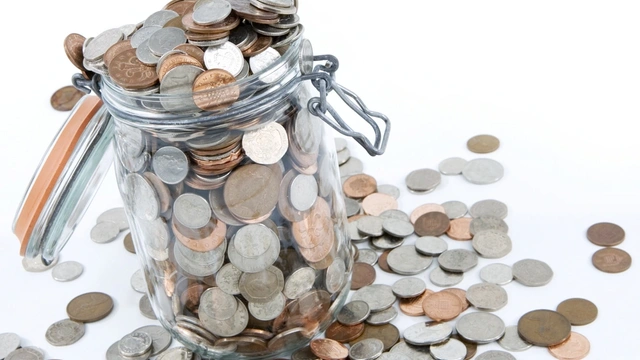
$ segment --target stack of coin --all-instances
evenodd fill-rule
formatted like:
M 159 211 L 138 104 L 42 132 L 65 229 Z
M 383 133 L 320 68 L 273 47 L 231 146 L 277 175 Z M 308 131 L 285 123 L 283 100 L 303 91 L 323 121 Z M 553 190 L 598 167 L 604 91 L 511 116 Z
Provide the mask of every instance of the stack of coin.
M 172 340 L 171 334 L 162 327 L 153 325 L 154 326 L 145 326 L 136 330 L 131 333 L 126 335 L 121 339 L 110 346 L 106 353 L 107 360 L 126 359 L 132 358 L 144 360 L 150 357 L 160 355 L 160 359 L 171 344 Z

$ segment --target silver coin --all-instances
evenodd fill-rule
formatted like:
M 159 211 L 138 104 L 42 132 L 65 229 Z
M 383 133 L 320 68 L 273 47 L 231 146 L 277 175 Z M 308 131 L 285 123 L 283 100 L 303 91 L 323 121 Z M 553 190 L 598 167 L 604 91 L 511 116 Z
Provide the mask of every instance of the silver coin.
M 347 149 L 348 144 L 346 139 L 344 138 L 334 138 L 335 148 L 336 148 L 336 152 L 340 152 L 346 149 Z
M 179 325 L 177 325 L 172 328 L 173 331 L 187 342 L 195 344 L 215 350 L 214 347 L 214 343 L 208 339 L 202 336 L 198 333 L 191 330 L 190 328 L 181 326 L 183 325 L 182 323 Z M 238 348 L 234 348 L 233 351 L 234 351 Z
M 332 263 L 327 269 L 325 275 L 325 286 L 328 292 L 332 294 L 336 293 L 342 289 L 345 283 L 346 267 L 344 260 L 338 257 Z
M 411 360 L 413 359 L 405 355 L 399 354 L 393 354 L 389 352 L 390 353 L 384 353 L 376 360 Z
M 424 271 L 432 264 L 432 258 L 418 253 L 414 245 L 409 245 L 407 246 L 402 246 L 392 250 L 387 257 L 387 263 L 392 270 L 398 274 L 403 275 L 415 275 Z
M 171 236 L 168 226 L 163 218 L 157 218 L 152 221 L 147 221 L 143 220 L 139 221 L 139 227 L 145 240 L 146 249 L 152 249 L 158 251 L 162 251 L 166 250 L 170 242 Z
M 387 218 L 383 220 L 382 226 L 384 231 L 388 234 L 397 237 L 403 237 L 401 238 L 407 237 L 413 234 L 414 230 L 414 226 L 408 221 Z
M 441 174 L 435 170 L 429 169 L 420 169 L 412 172 L 408 175 L 405 180 L 407 187 L 411 190 L 419 192 L 428 191 L 435 189 L 441 182 Z
M 206 49 L 204 56 L 204 62 L 207 70 L 216 69 L 221 69 L 227 71 L 234 76 L 237 76 L 242 71 L 244 64 L 244 58 L 239 48 L 231 42 L 227 41 L 219 46 L 213 46 Z
M 144 326 L 135 330 L 134 332 L 143 332 L 147 334 L 151 337 L 152 341 L 152 349 L 151 356 L 155 356 L 161 353 L 167 349 L 171 345 L 172 341 L 172 335 L 161 326 L 153 325 L 148 326 Z
M 351 298 L 351 301 L 359 301 L 357 300 L 365 301 L 369 306 L 371 312 L 376 312 L 384 310 L 392 306 L 396 299 L 395 295 L 394 295 L 390 286 L 381 284 L 375 284 L 366 286 L 354 292 Z
M 132 275 L 130 279 L 130 283 L 133 289 L 137 292 L 144 294 L 147 292 L 147 285 L 144 273 L 142 269 L 139 269 Z
M 433 322 L 421 322 L 416 324 L 412 325 L 404 330 L 403 337 L 406 342 L 413 345 L 422 346 L 436 344 L 440 343 L 447 339 L 451 336 L 453 329 L 451 325 L 447 323 Z
M 475 233 L 472 242 L 473 247 L 479 255 L 485 258 L 495 259 L 504 257 L 512 251 L 512 241 L 508 235 L 498 230 L 485 230 Z
M 83 265 L 78 262 L 74 261 L 68 261 L 57 264 L 52 270 L 52 276 L 54 280 L 62 282 L 66 282 L 74 280 L 78 278 L 82 274 L 84 269 Z
M 158 64 L 160 57 L 152 53 L 149 47 L 149 40 L 147 40 L 142 43 L 136 48 L 136 56 L 140 62 L 148 66 L 154 66 Z
M 228 36 L 223 38 L 215 40 L 201 41 L 188 40 L 188 43 L 197 46 L 204 48 L 213 47 L 218 47 L 224 45 L 227 41 L 228 43 L 229 40 Z
M 247 46 L 251 43 L 251 32 L 256 32 L 248 24 L 242 24 L 230 31 L 229 41 L 240 48 L 243 48 Z
M 281 270 L 274 266 L 271 266 L 263 271 L 254 273 L 244 273 L 240 279 L 239 286 L 242 296 L 248 301 L 252 303 L 263 303 L 268 302 L 284 290 L 284 277 Z
M 166 146 L 157 150 L 155 154 L 152 157 L 152 164 L 154 172 L 165 184 L 174 185 L 181 183 L 185 179 L 189 172 L 189 160 L 182 150 L 171 146 Z
M 478 309 L 489 311 L 495 311 L 500 309 L 507 305 L 508 301 L 508 296 L 506 291 L 499 285 L 488 283 L 481 283 L 470 286 L 466 293 L 466 297 L 469 303 Z
M 470 215 L 475 218 L 488 216 L 503 219 L 507 217 L 508 213 L 508 207 L 503 203 L 497 200 L 488 199 L 476 202 L 469 210 Z
M 390 249 L 394 249 L 403 245 L 404 243 L 404 238 L 398 238 L 390 236 L 385 234 L 384 236 L 376 237 L 371 239 L 371 244 L 374 248 L 385 250 Z
M 441 267 L 436 267 L 430 272 L 429 277 L 430 281 L 435 285 L 441 287 L 450 287 L 460 283 L 464 278 L 464 273 L 456 273 L 444 271 Z
M 393 219 L 400 220 L 408 222 L 410 222 L 410 217 L 404 212 L 400 210 L 394 209 L 390 209 L 383 212 L 378 216 L 384 219 Z
M 142 355 L 148 352 L 151 348 L 152 344 L 152 340 L 151 336 L 144 332 L 131 332 L 133 333 L 124 336 L 120 341 L 118 345 L 118 349 L 123 356 L 128 356 L 130 357 Z
M 294 6 L 293 0 L 259 0 L 263 3 L 269 5 L 280 7 L 289 7 Z
M 20 347 L 21 339 L 17 334 L 13 333 L 2 333 L 0 336 L 0 358 L 4 359 L 12 352 Z
M 247 225 L 238 230 L 234 237 L 234 247 L 239 255 L 245 258 L 256 258 L 266 253 L 270 248 L 272 240 L 275 238 L 277 239 L 277 234 L 263 224 L 253 224 L 251 225 Z
M 247 61 L 244 61 L 243 68 L 240 73 L 235 77 L 237 82 L 249 76 L 250 68 L 250 67 Z
M 156 26 L 163 27 L 166 23 L 180 15 L 174 11 L 170 10 L 161 10 L 152 14 L 144 21 L 143 28 L 139 29 L 138 32 L 144 29 L 149 27 Z
M 314 205 L 316 200 L 318 197 L 318 184 L 315 178 L 311 175 L 299 174 L 292 180 L 290 188 L 290 195 L 289 199 L 293 207 L 299 211 L 303 212 L 309 210 Z
M 148 318 L 153 320 L 157 320 L 157 317 L 154 312 L 149 298 L 146 294 L 140 299 L 139 304 L 139 309 L 142 315 Z
M 461 175 L 464 168 L 467 163 L 467 160 L 457 157 L 453 157 L 443 160 L 439 165 L 439 170 L 441 174 L 446 175 Z
M 391 354 L 405 356 L 412 360 L 433 360 L 429 352 L 429 347 L 417 346 L 412 345 L 402 341 L 392 347 L 390 351 Z
M 120 163 L 123 165 L 125 169 L 131 173 L 139 172 L 146 168 L 150 157 L 147 153 L 143 153 L 139 156 L 135 157 L 119 157 Z
M 476 312 L 462 315 L 456 324 L 456 331 L 461 337 L 473 343 L 484 344 L 495 341 L 502 337 L 505 331 L 505 325 L 502 319 L 495 315 L 490 313 L 480 312 Z
M 507 265 L 498 263 L 494 263 L 486 266 L 481 269 L 479 275 L 482 281 L 489 283 L 500 285 L 505 285 L 509 283 L 513 280 L 513 275 L 512 268 Z
M 543 286 L 547 284 L 552 280 L 554 273 L 550 266 L 544 262 L 532 259 L 525 259 L 517 262 L 512 266 L 512 270 L 514 279 L 523 285 L 531 287 Z
M 392 286 L 392 290 L 396 297 L 401 298 L 413 298 L 419 296 L 425 292 L 426 288 L 426 284 L 422 279 L 413 277 L 408 277 L 397 280 Z
M 105 222 L 109 222 L 116 223 L 121 231 L 129 229 L 129 224 L 123 207 L 117 207 L 119 208 L 114 208 L 106 211 L 99 216 L 96 222 L 98 223 Z
M 372 266 L 376 264 L 378 260 L 378 256 L 376 252 L 370 249 L 360 249 L 358 253 L 359 254 L 357 259 L 357 263 L 358 262 L 366 263 Z
M 168 71 L 164 76 L 160 85 L 160 94 L 169 95 L 175 95 L 170 97 L 160 97 L 160 101 L 164 109 L 171 112 L 183 112 L 192 111 L 197 108 L 192 96 L 186 96 L 193 92 L 193 84 L 195 80 L 204 70 L 199 67 L 191 65 L 180 65 Z
M 220 337 L 231 337 L 240 334 L 247 326 L 249 318 L 246 306 L 237 298 L 237 309 L 234 315 L 229 319 L 220 321 L 216 320 L 209 316 L 204 312 L 199 313 L 200 319 L 204 327 L 213 334 Z
M 452 250 L 448 250 L 442 253 L 438 258 L 438 262 L 440 267 L 444 270 L 451 272 L 458 273 L 462 273 L 468 271 L 477 265 L 478 261 L 478 256 L 473 252 L 467 250 L 461 249 L 454 249 Z
M 25 256 L 22 260 L 22 265 L 25 270 L 29 272 L 43 272 L 50 269 L 55 266 L 58 262 L 59 258 L 55 258 L 49 265 L 45 265 L 42 260 L 41 257 L 29 258 Z
M 386 194 L 393 197 L 394 199 L 398 199 L 400 195 L 400 190 L 397 186 L 387 184 L 377 185 L 377 192 L 380 193 Z
M 510 353 L 498 350 L 489 350 L 479 355 L 474 359 L 479 360 L 516 360 L 516 357 L 515 357 L 511 354 Z
M 499 345 L 506 350 L 511 351 L 523 351 L 528 349 L 532 347 L 532 345 L 521 338 L 518 332 L 517 325 L 507 326 L 503 337 L 498 340 Z
M 364 168 L 362 161 L 352 156 L 351 155 L 350 159 L 339 167 L 340 177 L 344 177 L 362 173 Z
M 475 218 L 471 221 L 470 226 L 470 233 L 473 235 L 485 230 L 496 230 L 500 231 L 504 233 L 508 233 L 508 225 L 501 219 L 494 217 L 488 216 L 484 216 L 486 217 Z
M 216 320 L 227 320 L 234 316 L 234 315 L 237 310 L 237 301 L 235 297 L 224 292 L 219 287 L 213 287 L 208 289 L 201 295 L 200 302 L 199 313 L 204 312 L 209 316 Z
M 361 233 L 372 236 L 383 236 L 383 223 L 384 219 L 376 216 L 364 216 L 356 220 L 357 228 Z
M 350 159 L 351 155 L 350 150 L 347 148 L 343 149 L 345 150 L 339 151 L 337 153 L 337 157 L 339 166 L 340 166 L 346 163 Z
M 359 214 L 361 211 L 361 206 L 359 202 L 353 199 L 348 198 L 344 198 L 347 215 L 349 217 Z
M 270 1 L 268 0 L 250 0 L 250 4 L 262 10 L 269 12 L 276 13 L 282 15 L 291 15 L 297 13 L 297 6 L 293 6 L 288 7 L 274 6 L 265 3 Z
M 227 244 L 226 239 L 221 245 L 212 251 L 200 254 L 196 252 L 192 251 L 185 247 L 177 240 L 174 244 L 174 255 L 176 263 L 178 264 L 183 271 L 194 276 L 203 277 L 214 275 L 222 266 L 225 258 L 224 256 Z M 194 255 L 198 255 L 198 258 L 194 258 Z
M 137 25 L 135 24 L 127 24 L 119 27 L 120 31 L 122 31 L 123 34 L 125 39 L 129 38 L 136 30 L 137 29 Z
M 389 323 L 395 319 L 398 315 L 398 311 L 392 306 L 384 310 L 372 313 L 369 316 L 366 320 L 366 323 L 373 325 L 381 325 Z
M 280 59 L 281 56 L 279 52 L 271 47 L 269 47 L 264 51 L 250 58 L 249 61 L 250 67 L 253 74 L 258 74 Z M 282 70 L 276 71 L 275 70 L 268 75 L 261 76 L 260 79 L 266 83 L 272 83 L 282 75 Z M 269 27 L 268 25 L 263 25 L 265 28 L 257 27 L 254 23 L 254 28 L 259 34 L 265 35 L 265 33 L 262 29 L 273 29 L 287 33 L 289 31 Z M 274 36 L 272 35 L 266 35 L 267 36 Z
M 360 341 L 352 345 L 349 350 L 349 358 L 352 360 L 373 360 L 378 358 L 382 353 L 384 349 L 384 344 L 381 340 L 373 338 L 369 338 Z
M 357 221 L 354 221 L 347 224 L 347 229 L 350 239 L 353 243 L 365 241 L 369 239 L 369 235 L 362 233 L 358 230 L 358 226 Z
M 277 295 L 267 302 L 259 303 L 249 302 L 248 307 L 249 312 L 257 319 L 263 321 L 269 321 L 274 319 L 280 315 L 284 310 L 286 303 L 287 299 L 282 293 L 278 293 Z
M 209 196 L 209 202 L 215 217 L 230 226 L 242 226 L 245 225 L 233 217 L 224 201 L 223 189 L 215 189 L 210 191 Z
M 186 193 L 181 195 L 174 201 L 173 210 L 174 219 L 179 222 L 182 226 L 195 230 L 203 228 L 211 222 L 212 211 L 207 200 L 200 196 L 190 193 Z
M 115 44 L 123 39 L 124 35 L 120 29 L 116 28 L 112 29 L 109 29 L 98 35 L 90 42 L 88 43 L 86 47 L 83 51 L 85 59 L 89 61 L 94 61 L 101 60 L 108 49 Z
M 352 301 L 344 305 L 338 313 L 336 317 L 337 321 L 346 326 L 351 326 L 359 324 L 365 321 L 370 314 L 370 309 L 367 303 L 363 301 L 359 300 L 360 301 Z
M 284 155 L 287 151 L 288 147 L 288 139 L 285 128 L 277 122 L 273 122 L 256 130 L 246 132 L 242 140 L 242 145 L 246 154 L 250 159 L 259 164 L 268 165 L 277 163 Z
M 500 180 L 504 175 L 504 168 L 500 163 L 491 159 L 482 158 L 469 161 L 465 166 L 462 173 L 465 179 L 473 184 L 484 185 L 494 183 Z
M 431 345 L 430 348 L 431 355 L 437 360 L 464 360 L 467 354 L 467 350 L 465 345 L 460 341 L 456 339 L 450 339 L 442 343 Z
M 297 270 L 288 277 L 284 285 L 284 289 L 283 294 L 289 299 L 295 300 L 306 293 L 313 288 L 316 278 L 316 271 L 312 268 L 308 267 L 304 267 Z
M 96 224 L 91 230 L 90 234 L 90 238 L 96 243 L 101 244 L 105 244 L 110 242 L 116 239 L 120 232 L 119 226 L 115 223 L 111 222 L 102 222 Z
M 430 236 L 423 236 L 416 239 L 415 246 L 417 252 L 424 255 L 431 256 L 438 256 L 444 252 L 448 250 L 448 245 L 446 241 L 438 237 Z
M 441 204 L 445 211 L 445 212 L 450 219 L 455 219 L 464 217 L 468 211 L 467 205 L 462 202 L 458 201 L 449 201 Z
M 122 355 L 119 350 L 119 340 L 109 347 L 106 353 L 106 360 L 147 360 L 150 356 L 152 348 L 146 353 L 139 356 L 131 357 L 126 357 Z
M 16 350 L 8 354 L 3 360 L 44 360 L 44 352 L 40 349 L 36 347 L 31 346 L 27 347 L 24 347 Z
M 185 33 L 182 29 L 174 27 L 169 27 L 158 30 L 148 39 L 148 47 L 152 54 L 159 57 L 172 50 L 177 46 L 186 43 L 187 39 L 186 38 Z
M 200 6 L 194 8 L 193 18 L 194 22 L 200 25 L 210 25 L 221 22 L 229 16 L 231 12 L 231 5 L 225 0 L 210 0 Z
M 73 344 L 83 337 L 85 330 L 85 324 L 66 319 L 53 324 L 46 330 L 45 337 L 48 343 L 55 346 L 67 346 Z
M 175 348 L 171 348 L 159 355 L 158 360 L 193 360 L 193 353 L 185 347 L 177 347 Z
M 142 43 L 146 41 L 156 32 L 163 28 L 160 26 L 146 26 L 136 31 L 131 37 L 131 46 L 137 49 Z
M 252 26 L 257 33 L 264 36 L 269 36 L 273 37 L 284 36 L 290 33 L 290 28 L 280 28 L 265 24 L 253 23 Z
M 125 186 L 128 190 L 126 198 L 127 203 L 133 214 L 137 218 L 151 221 L 158 218 L 160 209 L 160 200 L 154 188 L 146 178 L 137 173 L 130 173 L 125 179 Z M 118 232 L 120 228 L 116 225 Z
M 239 282 L 242 272 L 231 263 L 226 263 L 216 274 L 216 285 L 223 291 L 228 294 L 232 295 L 236 295 L 240 294 Z

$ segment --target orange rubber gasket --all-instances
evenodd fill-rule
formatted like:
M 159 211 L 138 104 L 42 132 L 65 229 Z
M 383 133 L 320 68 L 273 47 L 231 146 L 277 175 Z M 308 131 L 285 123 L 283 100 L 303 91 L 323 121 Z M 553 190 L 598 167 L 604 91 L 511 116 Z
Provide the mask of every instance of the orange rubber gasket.
M 102 101 L 96 96 L 87 96 L 81 103 L 65 124 L 46 159 L 43 163 L 26 196 L 19 215 L 16 219 L 14 232 L 21 244 L 20 255 L 24 257 L 30 237 L 43 209 L 49 198 L 61 174 L 74 150 L 77 143 L 88 124 L 102 105 Z

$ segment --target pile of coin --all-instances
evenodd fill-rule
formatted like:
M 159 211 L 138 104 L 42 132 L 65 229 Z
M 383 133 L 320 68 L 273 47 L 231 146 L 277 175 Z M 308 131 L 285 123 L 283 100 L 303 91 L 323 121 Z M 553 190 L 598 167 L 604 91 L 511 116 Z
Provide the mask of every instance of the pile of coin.
M 183 351 L 184 355 L 189 355 L 189 357 L 185 356 L 184 359 L 191 359 L 191 352 L 185 349 L 179 349 L 165 352 L 171 344 L 172 338 L 170 333 L 160 326 L 151 325 L 142 327 L 126 335 L 121 339 L 112 344 L 107 351 L 106 356 L 106 360 L 135 359 L 147 359 L 152 356 L 160 356 L 159 359 L 165 357 L 170 359 L 169 354 L 178 351 Z

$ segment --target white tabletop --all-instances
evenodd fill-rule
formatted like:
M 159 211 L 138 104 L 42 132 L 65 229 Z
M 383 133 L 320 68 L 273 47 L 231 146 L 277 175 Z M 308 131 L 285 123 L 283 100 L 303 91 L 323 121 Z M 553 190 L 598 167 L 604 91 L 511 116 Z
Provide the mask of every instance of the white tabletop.
M 591 359 L 633 359 L 640 348 L 636 335 L 639 321 L 637 280 L 640 268 L 634 264 L 628 272 L 614 275 L 596 271 L 590 257 L 599 248 L 585 239 L 588 226 L 599 221 L 616 222 L 626 230 L 628 239 L 619 246 L 633 256 L 640 253 L 638 216 L 640 161 L 637 148 L 640 91 L 639 4 L 635 2 L 538 1 L 534 2 L 492 1 L 418 1 L 300 0 L 300 14 L 317 54 L 330 53 L 340 57 L 339 82 L 358 93 L 372 109 L 388 114 L 393 124 L 387 154 L 371 159 L 351 140 L 349 149 L 365 163 L 365 171 L 383 182 L 401 187 L 400 208 L 408 212 L 423 203 L 459 200 L 469 205 L 479 200 L 492 198 L 506 202 L 513 252 L 498 261 L 482 259 L 457 287 L 466 288 L 479 282 L 478 270 L 493 261 L 511 264 L 526 257 L 546 261 L 556 273 L 550 285 L 531 289 L 514 282 L 506 286 L 510 304 L 496 312 L 508 325 L 515 325 L 522 314 L 535 309 L 554 309 L 564 299 L 584 296 L 600 308 L 596 322 L 573 329 L 591 340 Z M 105 245 L 94 244 L 88 234 L 100 212 L 122 204 L 111 172 L 60 258 L 84 263 L 86 272 L 72 283 L 55 282 L 49 273 L 27 273 L 21 268 L 18 243 L 11 231 L 11 223 L 24 190 L 44 151 L 67 115 L 52 110 L 48 102 L 53 91 L 69 83 L 74 69 L 66 59 L 61 42 L 70 31 L 90 36 L 112 27 L 140 21 L 164 4 L 160 1 L 113 0 L 106 2 L 71 0 L 39 1 L 4 3 L 3 35 L 2 80 L 3 139 L 0 145 L 3 167 L 0 183 L 0 235 L 0 267 L 5 276 L 0 304 L 0 331 L 20 334 L 24 345 L 40 346 L 51 359 L 102 359 L 108 346 L 137 327 L 155 323 L 138 313 L 139 295 L 130 288 L 129 278 L 138 267 L 137 258 L 124 250 L 121 239 Z M 472 185 L 460 177 L 445 177 L 435 193 L 420 196 L 407 193 L 403 178 L 412 170 L 423 167 L 436 168 L 441 160 L 455 155 L 469 159 L 480 157 L 466 150 L 466 139 L 481 132 L 496 135 L 503 143 L 498 151 L 487 156 L 502 162 L 507 172 L 501 182 L 485 186 Z M 67 317 L 65 309 L 69 299 L 88 291 L 105 291 L 115 299 L 115 308 L 109 318 L 87 325 L 85 337 L 72 346 L 55 348 L 43 338 L 48 325 Z M 519 359 L 551 359 L 547 349 L 535 347 L 515 356 Z M 401 329 L 425 319 L 400 316 L 393 323 Z M 400 277 L 378 271 L 378 282 L 391 284 Z M 349 123 L 359 124 L 358 116 L 338 107 Z M 449 241 L 450 248 L 471 248 L 469 243 Z M 496 343 L 479 347 L 478 353 L 501 348 Z M 429 270 L 418 276 L 427 280 Z

